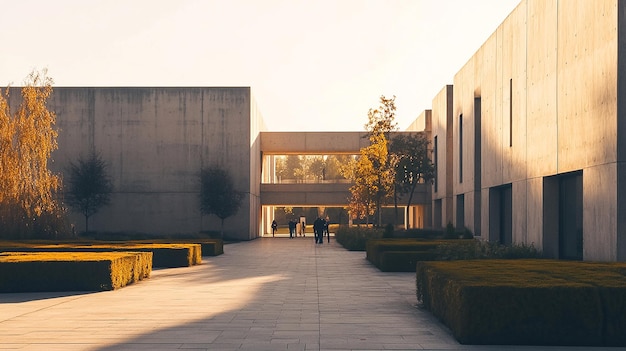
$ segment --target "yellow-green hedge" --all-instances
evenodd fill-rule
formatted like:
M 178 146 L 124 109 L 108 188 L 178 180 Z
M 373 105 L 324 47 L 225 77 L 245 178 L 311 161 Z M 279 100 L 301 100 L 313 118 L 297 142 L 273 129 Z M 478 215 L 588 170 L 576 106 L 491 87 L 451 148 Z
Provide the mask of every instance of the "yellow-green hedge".
M 185 267 L 200 264 L 202 260 L 201 244 L 185 244 L 169 243 L 165 244 L 147 243 L 103 243 L 99 242 L 87 243 L 34 244 L 26 242 L 0 242 L 0 251 L 54 252 L 66 251 L 82 252 L 132 251 L 147 252 L 153 252 L 153 267 L 171 268 L 176 267 Z
M 151 272 L 152 262 L 152 252 L 5 252 L 0 254 L 0 292 L 30 292 L 53 291 L 90 291 L 113 290 L 149 277 Z
M 158 243 L 162 244 L 171 243 L 182 243 L 199 244 L 201 247 L 201 256 L 217 256 L 224 253 L 223 239 L 182 239 L 174 238 L 172 239 L 143 240 L 136 241 L 132 241 L 132 243 Z
M 626 346 L 626 263 L 600 263 L 531 259 L 515 260 L 490 260 L 418 262 L 416 275 L 417 295 L 419 301 L 445 324 L 449 327 L 459 342 L 466 344 L 498 344 Z

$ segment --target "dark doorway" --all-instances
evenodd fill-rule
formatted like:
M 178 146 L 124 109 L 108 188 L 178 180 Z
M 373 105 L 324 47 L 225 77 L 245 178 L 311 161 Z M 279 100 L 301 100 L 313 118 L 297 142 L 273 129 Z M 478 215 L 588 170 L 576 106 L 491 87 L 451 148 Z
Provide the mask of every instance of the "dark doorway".
M 456 200 L 457 204 L 456 211 L 456 226 L 457 230 L 463 230 L 465 227 L 465 217 L 464 194 L 459 194 L 461 195 L 457 195 Z
M 435 201 L 434 199 L 433 214 L 433 227 L 436 228 L 441 228 L 443 227 L 442 218 L 442 200 L 440 199 L 436 199 Z
M 544 178 L 543 212 L 544 231 L 543 235 L 544 247 L 544 254 L 548 257 L 573 260 L 583 260 L 583 176 L 582 171 L 568 173 Z
M 502 244 L 508 246 L 512 245 L 513 241 L 512 226 L 512 184 L 508 184 L 502 186 L 491 188 L 489 192 L 490 201 L 489 204 L 490 241 L 497 241 Z
M 582 172 L 574 172 L 576 173 L 565 175 L 560 177 L 559 186 L 559 258 L 563 259 L 578 260 L 583 260 L 583 202 L 582 197 L 583 191 L 582 176 Z

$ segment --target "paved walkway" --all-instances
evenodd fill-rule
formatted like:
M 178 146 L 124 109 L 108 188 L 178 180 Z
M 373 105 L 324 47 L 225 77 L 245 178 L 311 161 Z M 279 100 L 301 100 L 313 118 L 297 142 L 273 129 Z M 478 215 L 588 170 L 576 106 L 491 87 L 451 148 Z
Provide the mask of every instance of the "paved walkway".
M 592 348 L 570 348 L 486 346 L 462 346 L 426 311 L 416 308 L 414 273 L 382 273 L 368 263 L 363 252 L 348 252 L 334 242 L 315 245 L 312 237 L 301 238 L 264 238 L 248 242 L 226 245 L 225 254 L 217 257 L 204 257 L 202 266 L 155 270 L 150 279 L 115 291 L 92 293 L 52 293 L 0 294 L 0 349 L 39 350 L 275 350 L 387 350 L 588 350 Z M 617 350 L 613 348 L 596 348 L 596 350 Z

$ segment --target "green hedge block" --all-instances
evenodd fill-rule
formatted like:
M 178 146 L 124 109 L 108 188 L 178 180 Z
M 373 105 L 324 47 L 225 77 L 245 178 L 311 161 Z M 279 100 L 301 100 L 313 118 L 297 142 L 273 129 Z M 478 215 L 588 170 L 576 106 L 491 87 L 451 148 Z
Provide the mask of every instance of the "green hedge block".
M 210 240 L 203 240 L 198 242 L 201 246 L 203 256 L 216 256 L 224 254 L 223 240 L 219 239 L 212 239 Z
M 180 239 L 176 238 L 170 239 L 146 240 L 136 241 L 132 241 L 132 243 L 148 244 L 151 243 L 166 244 L 170 243 L 183 244 L 199 244 L 201 248 L 201 256 L 216 256 L 224 254 L 224 245 L 222 239 L 204 239 L 206 238 L 194 239 L 192 238 L 188 239 L 184 238 Z
M 0 292 L 31 292 L 54 291 L 91 291 L 114 290 L 149 277 L 151 272 L 152 262 L 152 252 L 105 252 L 101 253 L 91 252 L 9 252 L 0 254 Z
M 169 244 L 143 243 L 128 243 L 124 242 L 103 244 L 99 242 L 88 244 L 70 244 L 40 245 L 24 243 L 10 247 L 10 251 L 33 252 L 98 252 L 121 251 L 153 252 L 153 267 L 165 268 L 186 267 L 196 265 L 202 262 L 201 244 L 179 244 L 173 243 Z
M 417 263 L 416 279 L 418 300 L 447 326 L 461 343 L 470 344 L 574 345 L 586 346 L 626 346 L 626 263 L 601 263 L 543 260 L 493 260 L 422 262 Z
M 335 233 L 335 240 L 346 249 L 352 251 L 365 251 L 367 242 L 370 240 L 383 238 L 383 230 L 378 228 L 358 227 L 350 227 L 340 226 Z
M 441 239 L 437 240 L 423 239 L 398 238 L 396 239 L 372 239 L 367 242 L 366 249 L 366 258 L 377 267 L 383 271 L 392 271 L 415 272 L 415 265 L 417 261 L 426 260 L 438 260 L 439 258 L 435 251 L 442 245 L 457 245 L 461 246 L 471 244 L 474 240 L 447 240 Z M 399 252 L 407 252 L 405 255 Z
M 436 259 L 436 255 L 434 253 L 427 251 L 385 251 L 380 254 L 376 264 L 375 264 L 377 268 L 384 272 L 415 272 L 417 262 L 422 261 L 428 261 Z

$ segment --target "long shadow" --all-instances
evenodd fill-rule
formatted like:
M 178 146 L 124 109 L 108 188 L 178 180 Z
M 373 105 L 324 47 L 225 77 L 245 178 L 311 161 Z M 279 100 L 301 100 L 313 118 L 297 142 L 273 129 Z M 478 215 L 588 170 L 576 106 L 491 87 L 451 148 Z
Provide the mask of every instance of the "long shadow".
M 32 301 L 51 299 L 58 298 L 73 296 L 77 296 L 98 293 L 95 291 L 76 291 L 72 292 L 43 292 L 21 293 L 0 293 L 0 304 L 11 303 L 20 303 Z
M 223 305 L 230 305 L 217 313 L 206 312 L 204 318 L 182 324 L 156 329 L 113 345 L 104 346 L 97 350 L 106 351 L 132 350 L 149 345 L 159 348 L 193 347 L 211 349 L 215 348 L 226 349 L 245 347 L 252 349 L 268 349 L 270 333 L 267 329 L 276 329 L 277 315 L 281 313 L 279 306 L 285 297 L 284 292 L 291 286 L 300 284 L 308 278 L 299 274 L 311 276 L 315 265 L 310 263 L 315 258 L 307 239 L 296 239 L 290 242 L 290 250 L 301 250 L 299 267 L 289 267 L 295 262 L 287 261 L 294 253 L 284 251 L 283 245 L 272 245 L 278 240 L 285 241 L 289 238 L 267 238 L 241 243 L 231 244 L 225 247 L 225 255 L 213 257 L 203 257 L 203 265 L 191 268 L 165 269 L 155 273 L 155 280 L 175 280 L 180 286 L 180 294 L 185 295 L 186 285 L 197 292 L 203 290 L 215 290 L 217 299 L 227 298 Z M 299 333 L 306 338 L 309 344 L 318 344 L 319 337 L 318 316 L 314 315 L 311 319 L 302 321 L 304 325 Z M 252 245 L 259 248 L 253 252 L 246 251 L 247 256 L 238 260 L 232 256 L 238 254 L 228 249 L 242 245 Z M 253 337 L 259 339 L 259 344 L 243 342 L 246 337 Z M 284 343 L 298 343 L 293 339 L 285 336 Z M 269 349 L 284 349 L 280 344 L 269 347 Z M 207 301 L 197 301 L 197 305 L 205 305 Z M 141 283 L 149 286 L 151 278 Z M 224 296 L 224 291 L 229 291 L 229 296 Z M 302 283 L 302 294 L 306 287 Z M 299 329 L 295 326 L 287 329 Z M 210 293 L 203 295 L 210 297 Z

